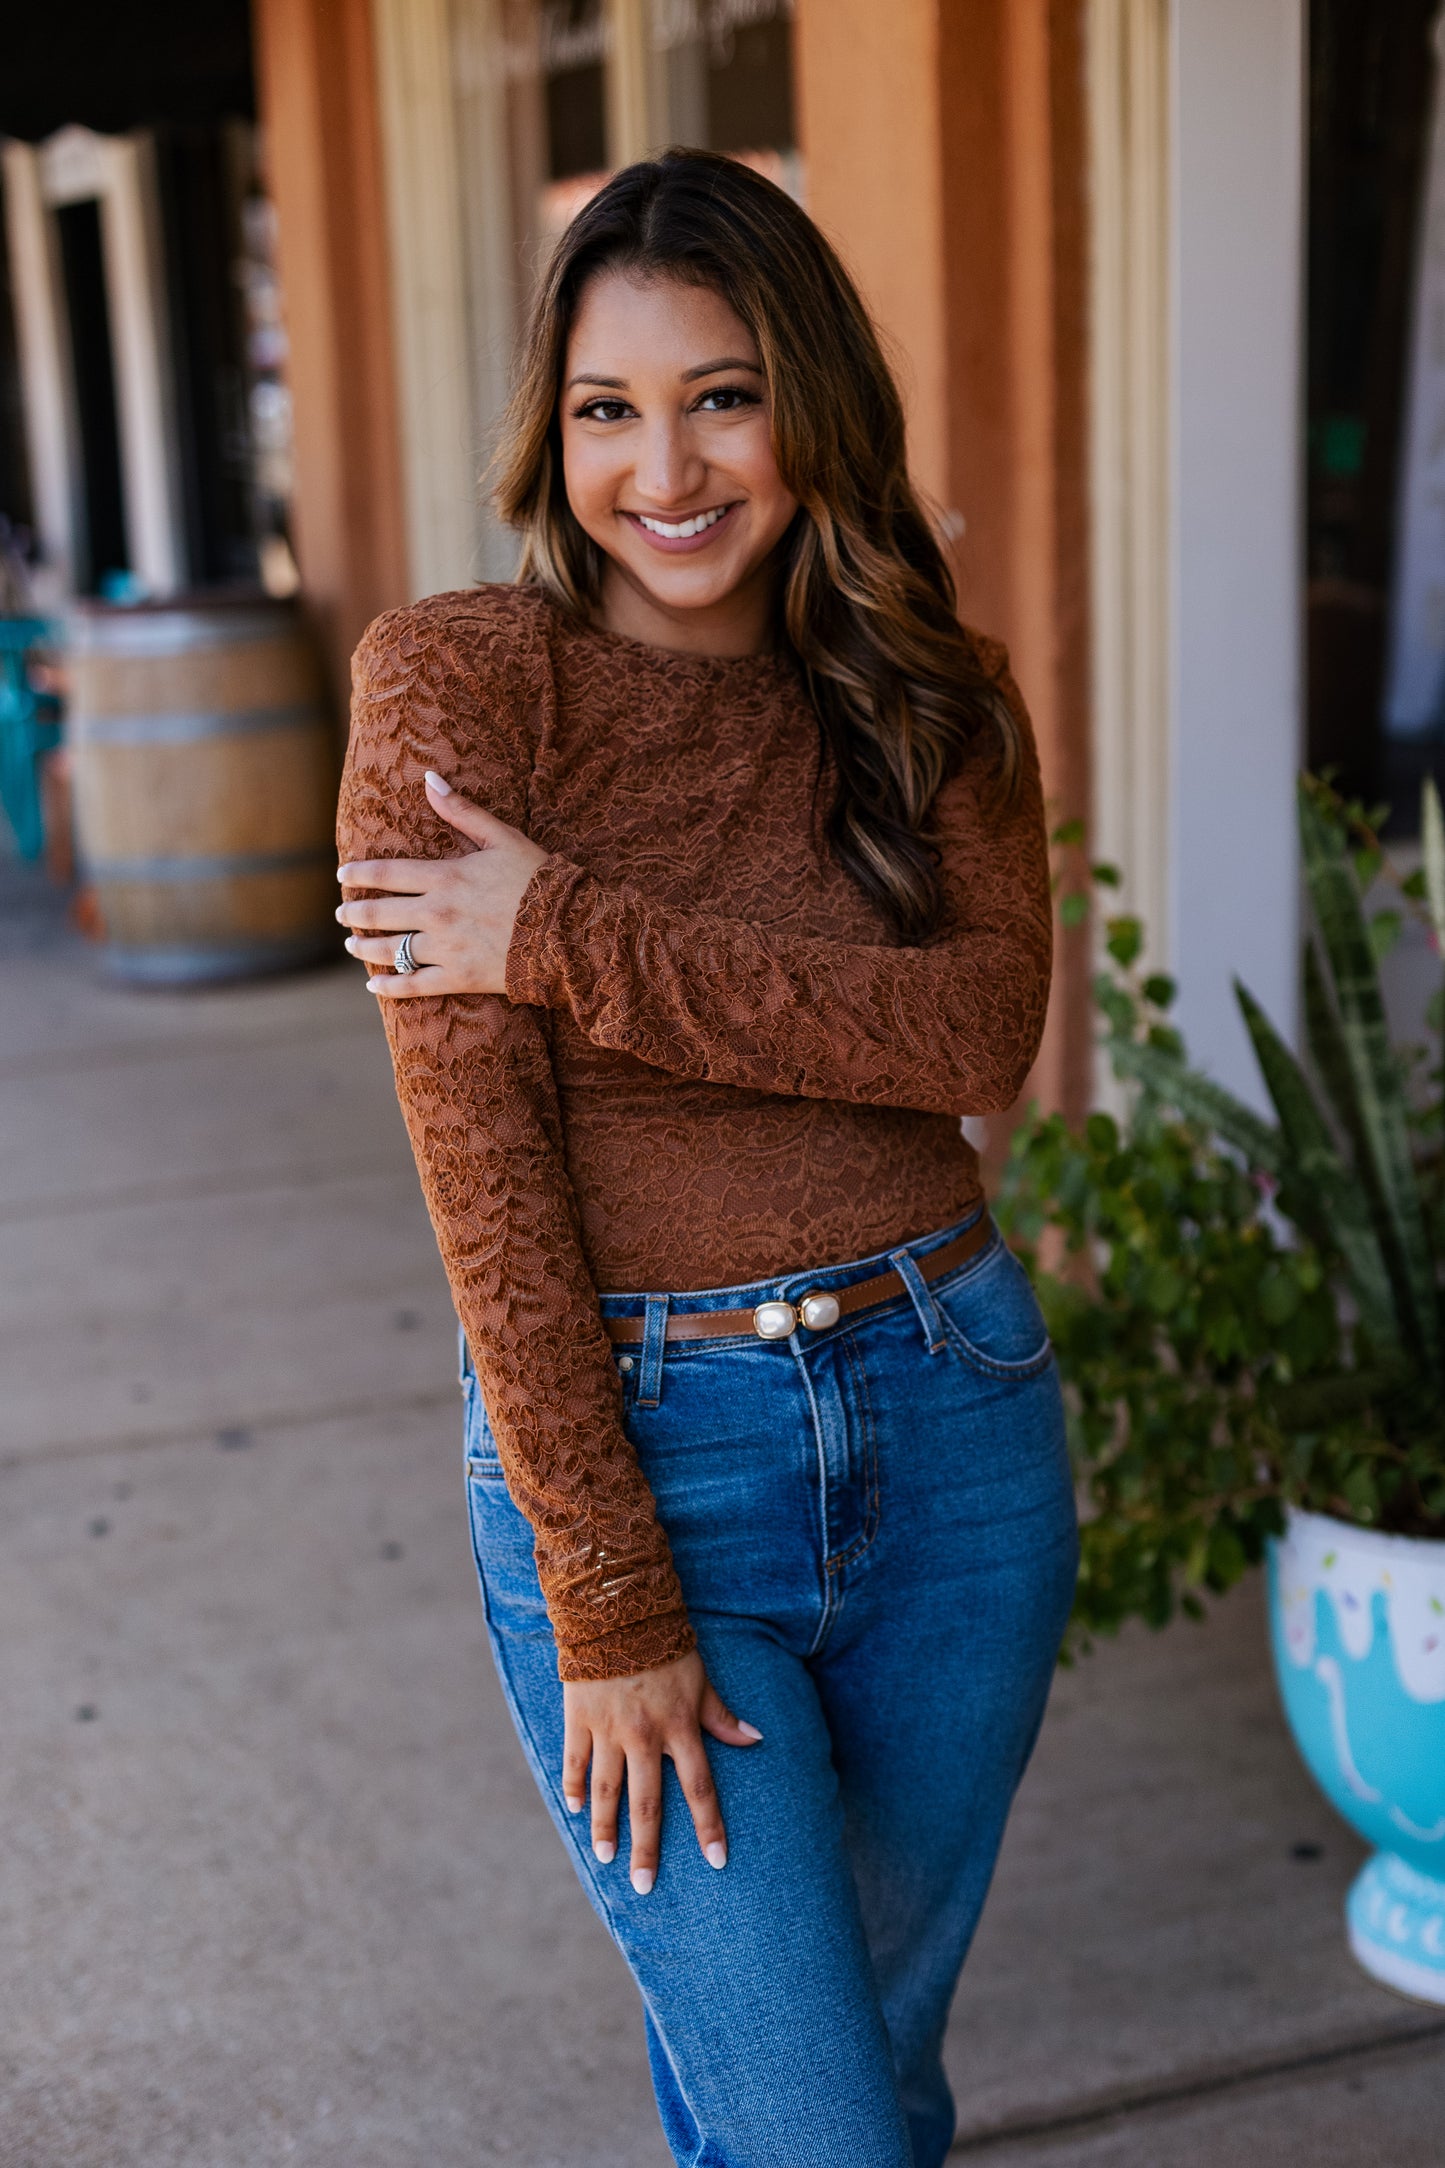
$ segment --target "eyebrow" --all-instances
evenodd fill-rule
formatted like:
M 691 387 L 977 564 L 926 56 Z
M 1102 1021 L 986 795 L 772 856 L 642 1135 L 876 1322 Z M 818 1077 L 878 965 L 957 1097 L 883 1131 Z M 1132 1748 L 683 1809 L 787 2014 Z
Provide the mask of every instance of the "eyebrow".
M 684 372 L 681 381 L 690 382 L 710 374 L 732 369 L 745 371 L 762 376 L 761 366 L 741 357 L 722 357 L 694 367 Z M 626 390 L 628 380 L 586 372 L 570 378 L 563 389 L 569 390 L 584 383 L 611 389 Z

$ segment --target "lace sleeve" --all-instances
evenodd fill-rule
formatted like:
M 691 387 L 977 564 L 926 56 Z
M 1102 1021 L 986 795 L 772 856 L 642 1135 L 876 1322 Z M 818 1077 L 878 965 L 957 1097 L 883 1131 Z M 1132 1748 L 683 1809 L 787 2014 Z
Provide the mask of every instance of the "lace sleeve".
M 401 1104 L 450 1286 L 470 1347 L 511 1496 L 534 1528 L 539 1575 L 555 1631 L 563 1679 L 621 1676 L 671 1660 L 695 1645 L 668 1546 L 622 1421 L 620 1388 L 580 1241 L 576 1203 L 566 1174 L 557 1096 L 541 1017 L 496 995 L 419 999 L 382 1004 Z M 441 599 L 376 621 L 354 656 L 351 736 L 340 799 L 338 839 L 343 859 L 446 856 L 465 846 L 426 804 L 422 776 L 429 765 L 464 778 L 475 795 L 510 820 L 524 823 L 531 752 L 527 692 L 503 624 L 489 632 L 463 595 L 453 624 Z
M 507 959 L 507 990 L 512 1001 L 567 1009 L 593 1042 L 690 1079 L 787 1094 L 962 1115 L 1001 1112 L 1015 1101 L 1038 1051 L 1047 1006 L 1052 952 L 1052 919 L 1042 795 L 1032 735 L 1018 690 L 1000 662 L 996 675 L 1023 739 L 1020 784 L 1012 803 L 999 812 L 990 801 L 988 761 L 968 761 L 941 794 L 934 821 L 948 906 L 948 930 L 928 946 L 912 948 L 800 939 L 738 920 L 659 904 L 628 886 L 604 883 L 561 856 L 540 865 L 521 903 Z

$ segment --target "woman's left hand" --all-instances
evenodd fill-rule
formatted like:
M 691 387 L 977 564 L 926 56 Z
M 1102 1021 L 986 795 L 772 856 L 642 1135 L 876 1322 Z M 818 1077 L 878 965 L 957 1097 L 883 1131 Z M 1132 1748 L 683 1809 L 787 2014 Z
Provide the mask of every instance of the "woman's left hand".
M 451 789 L 440 776 L 428 771 L 425 780 L 430 808 L 478 847 L 464 856 L 433 860 L 390 859 L 342 865 L 338 877 L 346 887 L 386 891 L 382 896 L 343 902 L 336 917 L 351 930 L 347 951 L 382 973 L 368 980 L 368 989 L 387 998 L 505 992 L 506 959 L 518 908 L 534 873 L 549 854 L 526 836 Z M 412 934 L 411 954 L 417 968 L 410 974 L 395 971 L 395 958 L 403 935 Z

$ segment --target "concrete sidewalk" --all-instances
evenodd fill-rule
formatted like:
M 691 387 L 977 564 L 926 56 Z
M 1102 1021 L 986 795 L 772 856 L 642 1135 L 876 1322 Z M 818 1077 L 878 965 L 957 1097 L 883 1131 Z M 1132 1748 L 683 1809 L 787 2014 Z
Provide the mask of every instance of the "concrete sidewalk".
M 560 1855 L 508 1724 L 483 1640 L 462 1501 L 452 1313 L 410 1164 L 372 1003 L 346 970 L 222 994 L 141 996 L 103 987 L 35 884 L 6 875 L 0 905 L 0 2156 L 5 2168 L 491 2168 L 664 2168 L 632 1987 Z M 1257 1586 L 1247 1586 L 1202 1627 L 1128 1636 L 1060 1680 L 950 2031 L 966 2158 L 1001 2168 L 1438 2167 L 1445 2161 L 1445 2016 L 1377 1990 L 1346 1957 L 1339 1907 L 1359 1852 L 1304 1779 L 1275 1711 Z

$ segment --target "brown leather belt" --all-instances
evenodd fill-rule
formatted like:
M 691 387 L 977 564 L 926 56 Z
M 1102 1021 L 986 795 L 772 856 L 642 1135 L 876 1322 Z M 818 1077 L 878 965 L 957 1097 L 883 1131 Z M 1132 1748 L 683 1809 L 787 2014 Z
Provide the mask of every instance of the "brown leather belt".
M 666 1325 L 666 1341 L 709 1339 L 754 1333 L 764 1339 L 787 1339 L 800 1324 L 810 1331 L 826 1331 L 844 1316 L 866 1310 L 907 1291 L 900 1273 L 892 1266 L 886 1271 L 832 1292 L 799 1295 L 796 1301 L 768 1300 L 751 1309 L 668 1313 Z M 925 1283 L 938 1279 L 983 1249 L 993 1236 L 992 1224 L 986 1213 L 975 1224 L 950 1243 L 914 1261 Z M 645 1320 L 643 1316 L 604 1319 L 605 1330 L 614 1345 L 642 1346 Z

